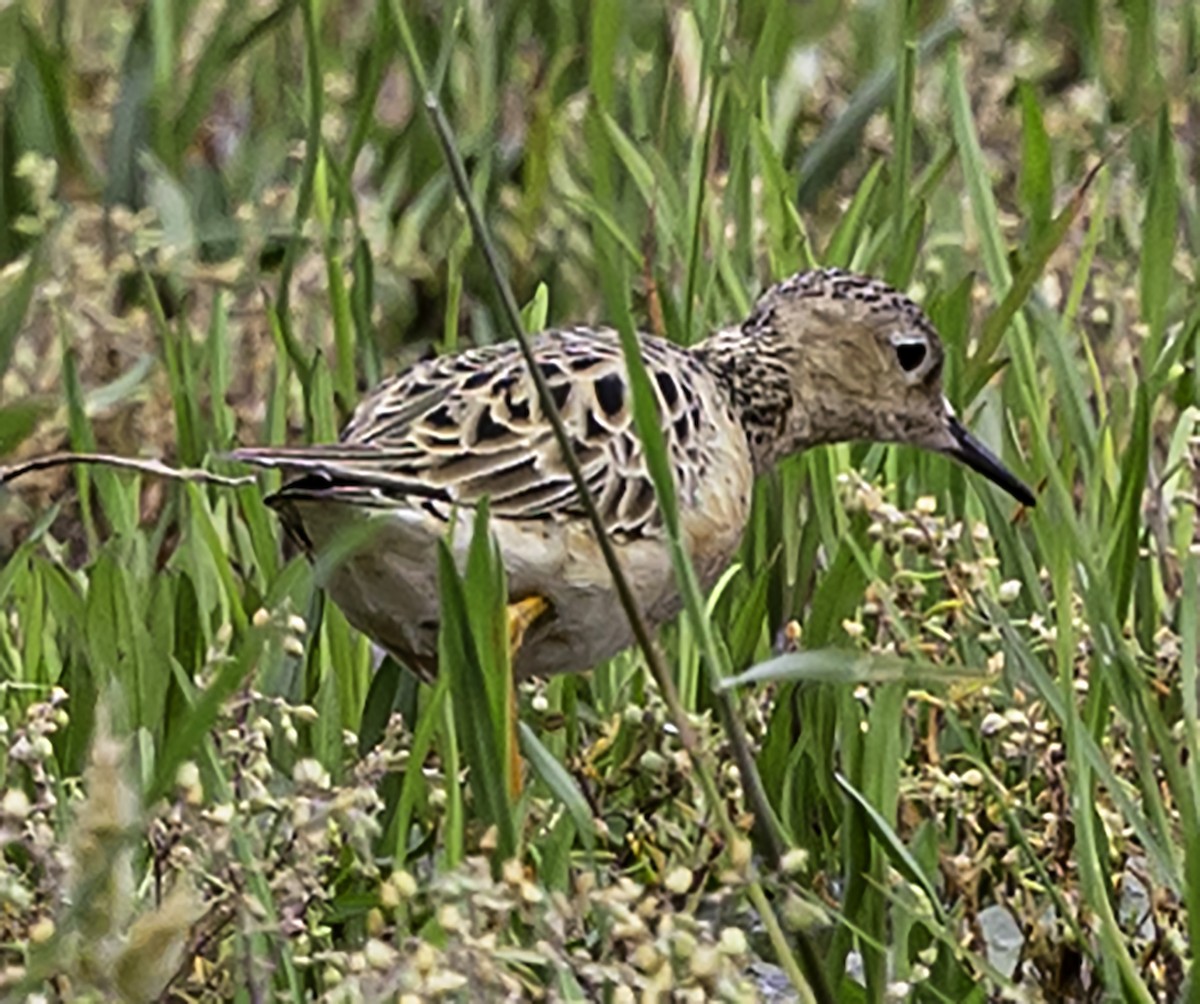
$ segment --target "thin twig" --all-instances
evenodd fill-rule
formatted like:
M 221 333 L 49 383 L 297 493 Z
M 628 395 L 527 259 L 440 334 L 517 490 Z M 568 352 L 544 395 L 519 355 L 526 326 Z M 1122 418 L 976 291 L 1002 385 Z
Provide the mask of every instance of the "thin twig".
M 200 469 L 188 468 L 173 468 L 159 460 L 151 458 L 140 459 L 107 454 L 93 453 L 62 452 L 36 457 L 18 464 L 0 467 L 0 486 L 33 472 L 71 464 L 79 464 L 135 470 L 150 475 L 178 481 L 196 482 L 227 487 L 238 487 L 256 483 L 253 476 L 224 476 Z

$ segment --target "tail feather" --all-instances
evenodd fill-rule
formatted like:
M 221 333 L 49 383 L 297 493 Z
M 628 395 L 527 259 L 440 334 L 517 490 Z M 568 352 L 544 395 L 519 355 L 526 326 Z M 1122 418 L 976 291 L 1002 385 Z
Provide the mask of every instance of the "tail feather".
M 289 470 L 319 477 L 325 481 L 319 493 L 327 498 L 336 495 L 344 499 L 355 491 L 373 491 L 382 496 L 397 498 L 411 496 L 449 501 L 449 494 L 444 488 L 432 486 L 399 473 L 389 465 L 389 460 L 400 459 L 386 450 L 342 444 L 289 447 L 255 447 L 241 448 L 226 454 L 226 458 L 264 468 Z M 295 488 L 295 494 L 314 498 L 318 493 L 311 477 L 302 477 L 291 485 L 285 485 L 278 495 L 285 496 Z
M 322 470 L 334 465 L 360 463 L 364 461 L 375 462 L 387 459 L 379 450 L 359 448 L 339 444 L 284 447 L 277 446 L 265 447 L 242 447 L 224 454 L 223 459 L 242 462 L 260 467 L 276 469 L 281 468 Z

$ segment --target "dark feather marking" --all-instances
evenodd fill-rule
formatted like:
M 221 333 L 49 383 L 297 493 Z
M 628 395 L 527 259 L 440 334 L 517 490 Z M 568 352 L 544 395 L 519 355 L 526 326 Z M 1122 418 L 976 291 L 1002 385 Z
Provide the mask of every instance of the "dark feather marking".
M 660 390 L 669 410 L 674 408 L 678 399 L 678 388 L 674 379 L 668 372 L 658 369 L 654 373 L 656 379 Z
M 614 418 L 622 411 L 624 400 L 624 383 L 618 375 L 611 373 L 597 379 L 594 383 L 596 398 L 606 415 L 610 418 Z
M 571 441 L 572 449 L 581 466 L 585 466 L 602 456 L 604 452 L 604 447 L 594 444 L 585 442 L 573 437 Z
M 276 501 L 289 494 L 298 495 L 318 495 L 327 493 L 334 488 L 334 481 L 324 473 L 310 472 L 284 485 L 279 492 L 271 495 L 265 501 L 268 506 L 272 506 Z
M 435 428 L 442 429 L 452 428 L 456 426 L 456 422 L 447 405 L 443 404 L 426 415 L 426 421 Z
M 497 512 L 501 507 L 507 513 L 515 513 L 526 518 L 546 517 L 565 501 L 574 498 L 575 490 L 572 481 L 562 479 L 555 481 L 542 480 L 508 496 L 502 500 L 497 500 Z
M 383 474 L 371 471 L 358 472 L 351 468 L 330 470 L 327 474 L 306 475 L 283 486 L 271 499 L 285 500 L 289 498 L 327 498 L 332 499 L 344 497 L 349 501 L 352 494 L 366 490 L 374 490 L 391 499 L 424 498 L 446 501 L 450 498 L 445 489 L 425 483 L 412 476 L 410 471 L 394 471 Z M 322 482 L 313 482 L 314 477 L 322 478 Z
M 618 513 L 623 527 L 627 532 L 641 529 L 653 514 L 655 495 L 653 487 L 648 479 L 639 477 L 626 482 L 618 508 Z
M 485 452 L 462 453 L 428 470 L 427 477 L 441 484 L 455 485 L 490 477 L 494 472 L 505 469 L 524 456 L 518 447 L 512 447 L 491 453 Z
M 446 515 L 431 501 L 424 501 L 421 505 L 425 511 L 440 521 L 446 522 Z
M 474 440 L 476 444 L 506 438 L 509 434 L 507 427 L 495 421 L 492 416 L 490 407 L 485 406 L 481 411 L 476 427 Z
M 524 421 L 530 419 L 530 407 L 527 399 L 514 400 L 511 395 L 511 391 L 506 391 L 505 396 L 505 401 L 511 416 L 514 420 Z

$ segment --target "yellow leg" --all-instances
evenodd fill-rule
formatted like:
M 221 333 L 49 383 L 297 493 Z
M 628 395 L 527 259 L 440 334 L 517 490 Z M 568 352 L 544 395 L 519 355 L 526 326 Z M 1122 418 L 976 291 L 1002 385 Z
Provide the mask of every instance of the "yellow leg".
M 549 609 L 548 601 L 539 596 L 534 595 L 510 604 L 507 609 L 508 621 L 508 633 L 510 660 L 514 660 L 523 642 L 526 632 L 541 615 Z
M 527 631 L 542 614 L 550 608 L 548 602 L 541 597 L 535 595 L 510 604 L 507 609 L 510 666 L 514 664 Z M 510 684 L 509 692 L 510 698 L 508 732 L 508 784 L 510 795 L 514 798 L 519 797 L 523 784 L 517 729 L 518 713 L 515 681 Z

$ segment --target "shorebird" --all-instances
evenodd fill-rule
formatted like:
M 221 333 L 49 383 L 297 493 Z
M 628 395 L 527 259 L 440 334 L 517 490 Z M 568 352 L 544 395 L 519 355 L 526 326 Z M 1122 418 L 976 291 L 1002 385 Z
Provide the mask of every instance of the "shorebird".
M 352 527 L 362 544 L 339 557 L 324 586 L 352 623 L 419 673 L 435 673 L 439 616 L 436 545 L 444 537 L 462 561 L 471 538 L 474 506 L 487 497 L 494 536 L 507 571 L 512 663 L 517 678 L 588 669 L 632 644 L 631 629 L 618 610 L 612 582 L 517 345 L 509 342 L 423 361 L 380 385 L 360 403 L 336 444 L 238 449 L 232 456 L 258 466 L 283 468 L 296 476 L 268 500 L 288 533 L 313 558 L 325 553 Z M 689 348 L 642 334 L 639 347 L 653 382 L 678 494 L 683 539 L 703 588 L 710 587 L 733 558 L 749 517 L 753 480 L 787 455 L 823 444 L 857 440 L 908 443 L 950 456 L 978 472 L 1029 507 L 1034 494 L 961 424 L 942 392 L 943 348 L 929 318 L 910 298 L 877 280 L 835 269 L 802 272 L 769 288 L 745 321 Z M 626 365 L 615 330 L 571 326 L 543 332 L 533 339 L 534 354 L 567 428 L 578 460 L 644 616 L 651 625 L 665 623 L 682 608 L 660 512 L 633 421 Z

